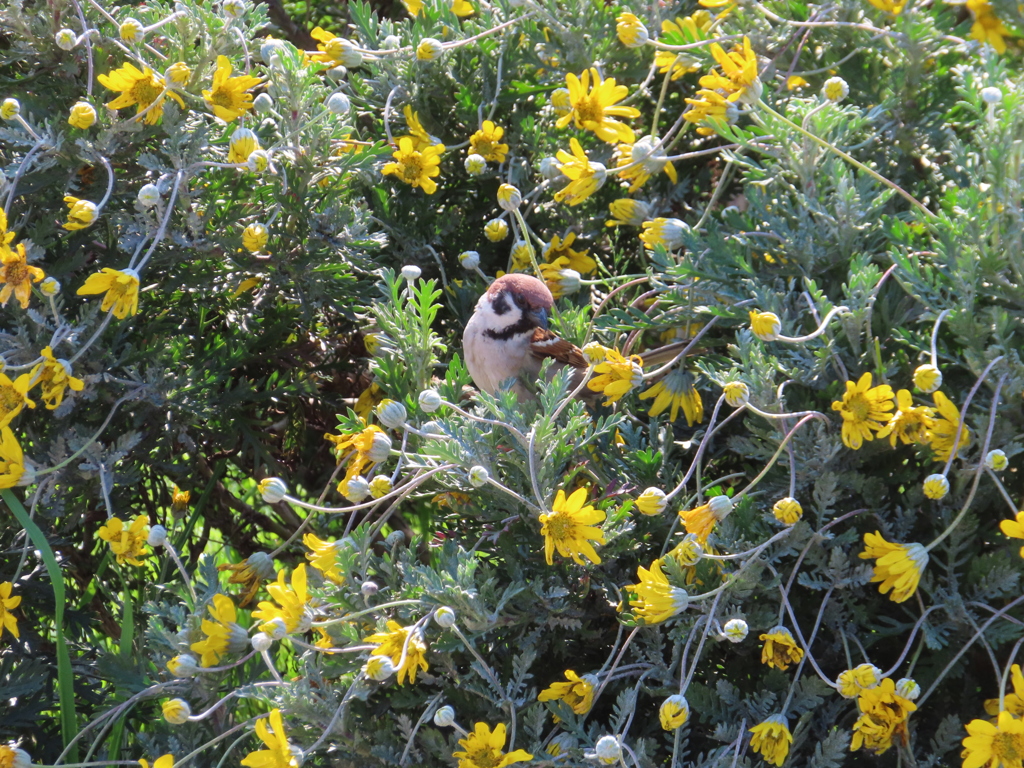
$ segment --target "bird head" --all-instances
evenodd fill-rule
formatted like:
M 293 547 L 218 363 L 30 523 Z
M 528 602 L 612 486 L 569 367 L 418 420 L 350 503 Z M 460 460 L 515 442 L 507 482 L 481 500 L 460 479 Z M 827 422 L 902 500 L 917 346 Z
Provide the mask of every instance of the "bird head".
M 553 297 L 545 283 L 533 276 L 513 272 L 498 278 L 490 286 L 480 301 L 486 300 L 492 313 L 505 321 L 508 327 L 515 326 L 525 332 L 538 327 L 548 328 L 548 313 L 553 305 Z

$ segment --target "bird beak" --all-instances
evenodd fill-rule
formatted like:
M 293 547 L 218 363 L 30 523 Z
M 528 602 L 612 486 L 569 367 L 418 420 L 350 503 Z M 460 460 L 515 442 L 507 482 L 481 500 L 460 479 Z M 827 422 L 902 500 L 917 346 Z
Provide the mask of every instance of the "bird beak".
M 546 330 L 548 329 L 548 316 L 546 310 L 542 308 L 538 308 L 528 313 L 529 317 L 534 321 L 535 325 Z

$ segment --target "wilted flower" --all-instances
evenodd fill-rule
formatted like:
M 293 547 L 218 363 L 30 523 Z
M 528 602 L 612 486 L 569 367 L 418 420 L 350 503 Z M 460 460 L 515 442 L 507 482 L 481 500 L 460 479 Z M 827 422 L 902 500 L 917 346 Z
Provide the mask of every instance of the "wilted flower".
M 864 690 L 872 689 L 879 685 L 882 678 L 882 671 L 877 667 L 868 663 L 864 663 L 853 669 L 846 670 L 839 675 L 836 682 L 837 691 L 845 698 L 855 698 Z
M 940 391 L 936 391 L 933 396 L 938 416 L 926 432 L 925 436 L 928 443 L 934 452 L 936 461 L 946 462 L 954 452 L 954 441 L 959 430 L 960 436 L 959 443 L 955 452 L 959 453 L 960 449 L 965 448 L 970 441 L 970 430 L 965 423 L 961 426 L 961 415 L 956 405 L 952 403 L 946 395 Z
M 586 714 L 592 707 L 594 693 L 598 685 L 598 678 L 594 675 L 579 676 L 572 670 L 565 670 L 565 675 L 567 682 L 556 682 L 552 684 L 538 695 L 538 700 L 542 702 L 557 700 L 564 701 L 578 715 Z
M 784 671 L 792 664 L 799 663 L 804 655 L 804 651 L 799 646 L 790 631 L 784 626 L 778 625 L 759 637 L 764 643 L 762 650 L 761 662 L 773 668 L 777 668 Z
M 13 585 L 10 581 L 0 583 L 0 638 L 5 629 L 16 638 L 20 638 L 20 632 L 17 624 L 17 620 L 12 611 L 19 606 L 22 600 L 21 596 L 12 596 Z M 4 432 L 10 431 L 4 428 Z
M 686 590 L 672 585 L 663 571 L 663 560 L 657 559 L 652 562 L 649 570 L 640 565 L 637 571 L 639 580 L 637 584 L 628 585 L 624 588 L 630 596 L 630 609 L 634 615 L 648 625 L 658 624 L 668 620 L 685 611 L 689 603 L 689 595 Z
M 693 377 L 682 368 L 675 368 L 648 389 L 638 395 L 640 400 L 654 398 L 649 414 L 654 418 L 670 408 L 670 421 L 674 422 L 677 418 L 680 408 L 682 408 L 688 427 L 703 420 L 703 403 L 699 392 L 695 389 Z
M 754 751 L 760 753 L 766 762 L 781 767 L 785 761 L 792 743 L 792 736 L 789 730 L 786 718 L 780 714 L 774 714 L 761 723 L 749 729 L 752 735 L 750 744 Z

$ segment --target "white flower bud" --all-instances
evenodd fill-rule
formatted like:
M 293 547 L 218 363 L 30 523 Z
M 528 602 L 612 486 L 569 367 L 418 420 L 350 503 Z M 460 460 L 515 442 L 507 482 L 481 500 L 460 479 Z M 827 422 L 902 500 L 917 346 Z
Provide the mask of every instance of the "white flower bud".
M 77 36 L 71 29 L 65 28 L 58 31 L 55 36 L 55 42 L 58 47 L 65 51 L 69 51 L 75 48 L 77 44 Z
M 345 94 L 335 92 L 326 100 L 326 108 L 333 114 L 339 116 L 343 116 L 348 114 L 351 108 L 351 101 Z
M 823 96 L 829 101 L 833 103 L 838 103 L 844 100 L 849 94 L 849 86 L 844 79 L 837 77 L 831 77 L 824 83 L 822 91 Z
M 264 150 L 258 149 L 251 152 L 246 162 L 246 166 L 248 170 L 254 173 L 261 173 L 266 170 L 269 164 L 269 154 Z
M 418 403 L 421 410 L 426 413 L 431 413 L 437 411 L 441 406 L 443 401 L 440 395 L 436 390 L 430 389 L 422 390 L 418 397 Z
M 363 670 L 368 677 L 375 681 L 381 682 L 388 679 L 395 672 L 395 668 L 394 664 L 388 656 L 372 656 L 364 665 Z
M 180 725 L 186 722 L 191 715 L 190 705 L 184 699 L 176 698 L 163 702 L 162 707 L 162 713 L 166 721 L 173 725 Z
M 385 426 L 392 429 L 400 429 L 407 421 L 407 410 L 403 404 L 389 399 L 384 399 L 378 406 L 376 410 L 376 414 L 379 421 Z
M 168 536 L 166 528 L 161 525 L 154 525 L 150 527 L 147 542 L 151 547 L 160 547 L 166 545 Z
M 733 510 L 733 503 L 731 499 L 724 495 L 720 495 L 711 498 L 708 502 L 709 507 L 716 520 L 721 521 L 725 519 Z
M 640 495 L 636 501 L 636 505 L 641 513 L 648 516 L 653 516 L 661 514 L 668 505 L 667 495 L 662 489 L 655 487 L 649 487 Z
M 424 435 L 433 435 L 437 436 L 444 435 L 444 431 L 438 422 L 434 421 L 429 421 L 421 425 L 420 430 Z
M 433 38 L 423 38 L 418 45 L 416 49 L 416 59 L 423 61 L 430 61 L 435 60 L 440 57 L 444 50 L 441 42 Z
M 621 757 L 621 745 L 617 736 L 611 735 L 605 735 L 598 740 L 595 746 L 595 756 L 604 764 L 612 764 L 619 761 Z
M 547 156 L 542 159 L 539 164 L 539 170 L 542 177 L 546 180 L 552 181 L 562 177 L 559 161 L 555 157 Z
M 376 499 L 382 498 L 393 490 L 393 484 L 390 478 L 385 475 L 378 475 L 370 481 L 369 486 L 371 496 Z
M 364 581 L 360 587 L 361 594 L 365 597 L 371 597 L 377 594 L 379 587 L 374 581 Z
M 374 432 L 369 451 L 367 451 L 367 457 L 374 463 L 380 463 L 387 460 L 390 455 L 392 447 L 392 440 L 386 433 L 380 432 Z
M 726 639 L 734 643 L 738 643 L 742 641 L 747 637 L 749 630 L 747 622 L 742 619 L 731 619 L 723 626 L 723 633 Z
M 272 97 L 266 93 L 261 93 L 254 99 L 253 106 L 256 113 L 261 114 L 266 114 L 270 112 L 274 109 L 274 102 Z
M 1003 97 L 1003 94 L 1000 88 L 993 86 L 989 86 L 984 88 L 980 91 L 980 95 L 984 103 L 991 105 L 995 105 L 1002 101 Z
M 345 485 L 343 494 L 347 500 L 353 503 L 358 503 L 364 500 L 370 493 L 369 483 L 363 476 L 358 475 L 349 479 Z
M 154 184 L 148 183 L 141 187 L 137 195 L 137 201 L 142 207 L 148 209 L 154 207 L 160 201 L 161 197 L 158 187 Z
M 23 749 L 11 746 L 13 753 L 13 759 L 11 764 L 12 768 L 31 768 L 32 764 L 30 755 Z
M 269 650 L 272 646 L 273 640 L 270 636 L 263 632 L 258 632 L 251 638 L 251 647 L 257 652 L 262 653 Z
M 230 19 L 236 20 L 242 18 L 245 14 L 247 10 L 247 4 L 242 0 L 224 0 L 222 7 L 223 14 Z
M 485 172 L 487 166 L 486 159 L 481 155 L 473 153 L 468 155 L 464 162 L 464 167 L 467 173 L 471 176 L 478 176 Z
M 328 69 L 325 73 L 330 80 L 336 83 L 341 83 L 347 76 L 348 70 L 344 65 L 339 65 Z
M 402 545 L 405 543 L 405 534 L 400 530 L 396 530 L 388 535 L 385 540 L 385 545 L 390 549 L 392 549 Z
M 285 496 L 288 492 L 288 487 L 281 478 L 271 477 L 263 480 L 259 482 L 258 489 L 266 503 L 273 504 L 282 501 Z
M 423 271 L 417 265 L 407 265 L 402 267 L 401 273 L 403 278 L 405 278 L 410 283 L 419 278 Z
M 439 727 L 450 727 L 455 721 L 455 713 L 453 707 L 447 705 L 438 709 L 433 716 L 433 723 Z
M 995 449 L 988 452 L 985 458 L 985 466 L 994 471 L 1002 471 L 1007 467 L 1008 461 L 1005 452 L 999 449 Z
M 943 498 L 948 494 L 950 486 L 946 477 L 942 474 L 933 474 L 926 477 L 923 486 L 924 495 L 928 498 L 934 500 L 939 500 Z
M 435 622 L 439 627 L 447 629 L 455 625 L 456 621 L 456 615 L 454 610 L 447 606 L 442 606 L 436 610 L 433 617 Z
M 724 385 L 723 390 L 726 402 L 730 406 L 736 408 L 748 403 L 750 394 L 748 386 L 742 382 L 731 382 Z
M 247 566 L 251 567 L 259 578 L 265 580 L 272 579 L 276 574 L 276 569 L 273 560 L 267 552 L 259 551 L 249 556 L 245 561 Z
M 382 40 L 381 45 L 383 50 L 393 50 L 401 47 L 401 39 L 396 35 L 389 35 Z
M 61 288 L 61 284 L 54 277 L 47 277 L 40 283 L 39 287 L 40 291 L 46 296 L 53 296 L 60 292 Z
M 510 184 L 500 184 L 497 194 L 497 199 L 499 206 L 506 211 L 513 211 L 519 208 L 522 202 L 522 195 L 518 188 Z
M 921 691 L 920 686 L 916 681 L 910 678 L 902 678 L 897 681 L 895 691 L 897 695 L 912 701 L 917 699 L 920 695 Z
M 268 65 L 272 64 L 271 58 L 277 54 L 279 50 L 286 48 L 288 44 L 284 40 L 269 38 L 260 46 L 260 55 L 262 60 Z
M 485 467 L 478 465 L 471 467 L 468 475 L 470 484 L 474 487 L 477 488 L 481 487 L 487 483 L 490 477 L 489 472 Z
M 21 109 L 20 102 L 14 98 L 7 98 L 0 105 L 0 118 L 9 121 L 20 115 Z
M 283 618 L 277 617 L 262 625 L 266 635 L 273 640 L 280 640 L 288 635 L 287 626 Z
M 132 18 L 128 18 L 119 25 L 119 35 L 122 41 L 129 43 L 135 42 L 141 38 L 145 31 L 145 27 L 136 19 Z
M 182 654 L 174 657 L 167 662 L 166 667 L 171 674 L 178 678 L 187 678 L 196 675 L 200 669 L 196 658 L 187 654 Z

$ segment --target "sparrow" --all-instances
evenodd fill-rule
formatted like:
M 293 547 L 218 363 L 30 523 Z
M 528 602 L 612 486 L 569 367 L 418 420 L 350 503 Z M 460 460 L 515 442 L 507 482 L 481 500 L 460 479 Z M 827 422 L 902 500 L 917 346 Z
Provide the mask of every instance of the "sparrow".
M 554 302 L 551 292 L 542 280 L 529 275 L 514 273 L 496 279 L 478 301 L 464 332 L 463 339 L 466 366 L 475 384 L 482 391 L 493 395 L 506 380 L 515 379 L 511 388 L 521 400 L 536 400 L 535 385 L 544 359 L 555 360 L 549 369 L 549 377 L 568 366 L 576 371 L 570 382 L 570 389 L 575 389 L 587 373 L 588 363 L 581 350 L 575 345 L 560 338 L 548 329 L 548 314 Z

